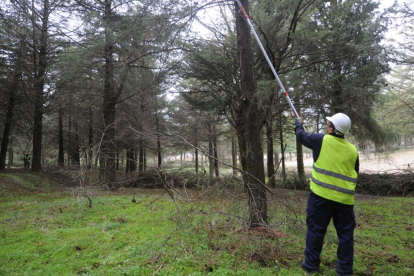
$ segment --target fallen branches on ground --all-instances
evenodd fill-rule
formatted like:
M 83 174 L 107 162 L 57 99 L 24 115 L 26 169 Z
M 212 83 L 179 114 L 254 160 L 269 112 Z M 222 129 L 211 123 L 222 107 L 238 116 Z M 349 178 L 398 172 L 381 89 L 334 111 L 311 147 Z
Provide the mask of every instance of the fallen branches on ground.
M 396 196 L 407 196 L 414 195 L 414 173 L 410 171 L 402 171 L 404 172 L 388 173 L 366 174 L 359 174 L 357 187 L 356 192 L 360 194 L 378 195 L 383 196 L 389 195 Z

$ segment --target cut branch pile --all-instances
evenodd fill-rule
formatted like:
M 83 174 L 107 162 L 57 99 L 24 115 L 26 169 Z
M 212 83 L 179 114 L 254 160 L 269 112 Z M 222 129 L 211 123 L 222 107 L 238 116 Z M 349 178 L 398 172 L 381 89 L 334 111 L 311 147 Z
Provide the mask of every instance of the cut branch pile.
M 395 196 L 414 196 L 414 172 L 406 171 L 408 172 L 402 172 L 382 174 L 359 174 L 358 179 L 358 183 L 356 189 L 356 193 L 363 194 L 375 195 L 384 196 L 390 195 Z
M 162 180 L 159 174 L 156 170 L 152 170 L 144 172 L 140 172 L 136 178 L 126 186 L 136 188 L 155 189 L 163 189 L 164 185 Z M 200 178 L 197 177 L 192 173 L 185 174 L 181 172 L 179 173 L 168 173 L 166 177 L 166 181 L 168 182 L 169 186 L 177 188 L 194 188 L 200 184 Z

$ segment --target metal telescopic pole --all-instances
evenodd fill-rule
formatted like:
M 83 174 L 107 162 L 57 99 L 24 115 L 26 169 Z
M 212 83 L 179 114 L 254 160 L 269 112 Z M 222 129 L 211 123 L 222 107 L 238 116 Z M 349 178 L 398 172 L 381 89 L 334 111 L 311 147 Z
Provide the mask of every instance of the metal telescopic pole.
M 243 6 L 239 0 L 235 0 L 239 6 L 241 10 L 255 37 L 272 71 L 284 95 L 285 95 L 288 102 L 294 114 L 295 118 L 299 118 L 300 117 L 293 104 L 290 98 L 279 77 L 270 60 L 258 36 Z

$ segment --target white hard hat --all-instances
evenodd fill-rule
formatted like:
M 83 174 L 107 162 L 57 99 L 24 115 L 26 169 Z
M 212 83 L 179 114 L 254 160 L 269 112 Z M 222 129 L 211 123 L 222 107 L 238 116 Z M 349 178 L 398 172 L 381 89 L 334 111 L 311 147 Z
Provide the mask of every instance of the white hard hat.
M 347 134 L 349 131 L 351 127 L 351 122 L 350 118 L 346 115 L 342 113 L 338 113 L 330 117 L 326 117 L 327 120 L 333 123 L 335 130 L 337 130 L 343 134 Z

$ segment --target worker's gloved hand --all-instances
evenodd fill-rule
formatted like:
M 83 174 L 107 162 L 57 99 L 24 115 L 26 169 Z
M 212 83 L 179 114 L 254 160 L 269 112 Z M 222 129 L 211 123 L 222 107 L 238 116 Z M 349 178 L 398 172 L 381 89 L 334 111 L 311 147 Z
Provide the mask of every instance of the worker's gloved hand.
M 301 124 L 299 125 L 303 124 L 303 119 L 300 117 L 296 118 L 295 117 L 295 121 L 296 125 Z

